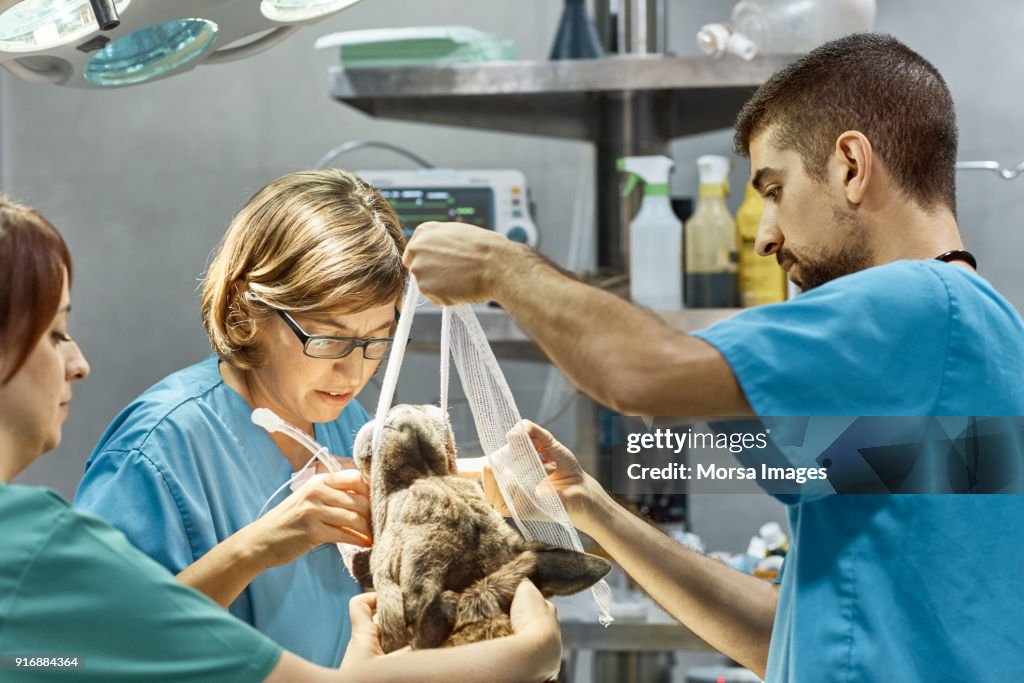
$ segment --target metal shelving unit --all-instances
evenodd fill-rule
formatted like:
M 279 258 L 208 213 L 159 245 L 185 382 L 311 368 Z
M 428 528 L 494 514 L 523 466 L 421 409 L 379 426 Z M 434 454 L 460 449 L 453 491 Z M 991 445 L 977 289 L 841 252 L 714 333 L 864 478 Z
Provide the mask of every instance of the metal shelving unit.
M 787 57 L 768 57 L 752 60 L 650 56 L 612 56 L 604 59 L 469 64 L 440 67 L 411 67 L 391 69 L 330 69 L 330 96 L 376 117 L 443 124 L 544 136 L 596 141 L 600 133 L 601 98 L 611 94 L 652 93 L 660 105 L 656 118 L 640 123 L 650 129 L 644 137 L 668 139 L 730 126 L 741 104 L 768 75 L 791 60 Z
M 659 55 L 620 55 L 592 60 L 530 61 L 384 69 L 329 69 L 330 96 L 375 117 L 588 141 L 595 145 L 597 188 L 620 187 L 616 160 L 622 156 L 665 153 L 671 139 L 731 126 L 741 105 L 770 74 L 796 57 L 772 56 L 746 61 L 736 58 L 678 57 Z M 616 191 L 597 192 L 597 266 L 620 271 L 624 270 L 624 229 L 634 209 Z
M 596 145 L 596 185 L 606 190 L 596 193 L 598 267 L 624 271 L 625 230 L 634 207 L 608 188 L 620 188 L 616 160 L 625 155 L 664 154 L 671 139 L 731 126 L 742 104 L 771 73 L 793 60 L 792 56 L 762 57 L 749 62 L 733 58 L 676 57 L 620 55 L 603 59 L 475 64 L 435 67 L 348 70 L 334 66 L 329 75 L 331 97 L 374 117 L 587 141 Z M 594 624 L 563 624 L 563 631 L 569 653 L 585 647 L 608 652 L 621 675 L 634 675 L 657 652 L 709 649 L 708 645 L 683 626 L 660 624 L 617 624 L 607 630 Z M 502 309 L 478 308 L 477 315 L 497 356 L 523 360 L 547 360 L 540 350 Z M 597 462 L 597 405 L 580 395 L 577 405 L 577 454 L 586 467 Z M 440 310 L 420 309 L 413 322 L 411 350 L 437 353 L 440 346 Z M 697 330 L 733 315 L 740 309 L 690 309 L 660 313 L 671 326 L 684 331 Z

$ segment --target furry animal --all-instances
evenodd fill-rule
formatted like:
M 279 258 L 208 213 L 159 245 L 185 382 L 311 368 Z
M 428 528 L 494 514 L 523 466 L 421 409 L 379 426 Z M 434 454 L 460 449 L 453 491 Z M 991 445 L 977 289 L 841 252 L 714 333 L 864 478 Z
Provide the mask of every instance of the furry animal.
M 442 411 L 436 406 L 397 405 L 387 413 L 378 461 L 371 462 L 373 423 L 366 424 L 356 437 L 354 452 L 357 467 L 370 480 L 373 546 L 369 554 L 357 559 L 353 573 L 366 591 L 371 585 L 378 595 L 377 618 L 383 649 L 388 653 L 409 644 L 415 649 L 457 645 L 511 634 L 509 608 L 516 589 L 522 579 L 531 579 L 544 595 L 568 595 L 593 585 L 610 570 L 610 563 L 599 557 L 524 540 L 487 502 L 478 482 L 457 475 L 454 437 Z

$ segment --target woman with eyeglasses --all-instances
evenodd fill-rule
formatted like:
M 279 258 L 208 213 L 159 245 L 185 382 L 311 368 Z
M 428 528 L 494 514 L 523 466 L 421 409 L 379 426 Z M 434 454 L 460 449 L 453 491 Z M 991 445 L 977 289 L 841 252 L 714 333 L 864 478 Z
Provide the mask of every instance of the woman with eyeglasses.
M 400 260 L 405 241 L 397 214 L 376 190 L 343 170 L 294 172 L 275 180 L 255 194 L 233 220 L 214 255 L 202 285 L 201 312 L 215 354 L 196 364 L 172 374 L 147 390 L 117 415 L 87 462 L 74 505 L 109 521 L 143 552 L 289 650 L 324 666 L 338 666 L 350 634 L 345 605 L 359 589 L 344 567 L 334 543 L 371 544 L 366 484 L 353 468 L 330 474 L 271 501 L 265 514 L 258 514 L 275 491 L 310 460 L 309 452 L 284 433 L 269 434 L 250 420 L 253 409 L 263 406 L 310 435 L 345 462 L 357 430 L 370 418 L 356 400 L 388 351 L 407 274 Z
M 326 584 L 323 597 L 338 622 L 350 611 L 353 631 L 341 669 L 329 670 L 307 662 L 239 620 L 138 551 L 119 532 L 95 516 L 74 511 L 60 495 L 44 488 L 13 485 L 9 482 L 41 455 L 58 445 L 72 398 L 72 384 L 88 376 L 90 367 L 68 330 L 72 265 L 66 244 L 53 226 L 36 211 L 0 196 L 0 535 L 3 551 L 0 556 L 0 648 L 4 680 L 44 680 L 109 681 L 126 680 L 314 682 L 341 681 L 439 682 L 454 680 L 509 682 L 546 680 L 557 672 L 561 649 L 555 610 L 528 581 L 519 586 L 511 607 L 513 635 L 485 642 L 436 650 L 383 654 L 373 620 L 374 594 L 360 595 L 338 609 Z M 310 613 L 308 623 L 297 626 L 306 637 L 314 637 L 323 623 Z M 216 490 L 217 465 L 202 464 L 211 493 Z M 182 542 L 165 521 L 168 545 Z M 273 546 L 273 532 L 253 532 L 256 537 Z M 134 500 L 139 515 L 147 514 L 145 500 Z M 203 400 L 223 400 L 212 387 Z M 238 458 L 259 452 L 239 446 Z M 289 590 L 277 597 L 282 609 L 287 605 Z M 200 428 L 193 446 L 210 437 Z M 182 383 L 202 383 L 195 376 L 178 379 Z M 178 494 L 197 496 L 179 485 Z M 239 435 L 240 444 L 252 435 Z

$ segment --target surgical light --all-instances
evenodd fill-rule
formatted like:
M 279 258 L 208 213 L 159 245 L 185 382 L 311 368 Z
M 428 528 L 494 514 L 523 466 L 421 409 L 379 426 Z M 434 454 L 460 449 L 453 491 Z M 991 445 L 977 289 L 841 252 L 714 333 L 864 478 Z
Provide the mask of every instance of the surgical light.
M 137 84 L 188 71 L 201 64 L 213 64 L 242 59 L 271 47 L 307 24 L 314 23 L 352 6 L 357 0 L 0 0 L 0 66 L 23 80 L 82 88 L 104 88 Z M 104 23 L 107 30 L 100 29 L 97 17 Z
M 129 85 L 144 82 L 176 71 L 207 53 L 217 39 L 218 27 L 212 22 L 202 19 L 179 19 L 142 29 L 106 45 L 87 62 L 84 74 L 86 79 L 101 86 Z
M 98 30 L 97 21 L 89 0 L 23 0 L 5 11 L 0 17 L 0 52 L 24 52 L 51 48 L 76 41 Z M 129 0 L 119 0 L 115 5 L 119 13 L 129 4 Z
M 319 18 L 343 10 L 359 0 L 261 0 L 261 12 L 270 19 L 276 21 L 305 21 Z

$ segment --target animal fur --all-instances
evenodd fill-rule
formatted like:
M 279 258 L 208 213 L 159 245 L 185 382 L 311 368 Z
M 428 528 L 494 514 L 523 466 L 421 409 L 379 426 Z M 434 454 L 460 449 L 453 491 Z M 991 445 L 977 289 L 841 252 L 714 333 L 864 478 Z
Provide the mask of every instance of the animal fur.
M 544 595 L 567 595 L 591 586 L 607 573 L 611 565 L 602 558 L 525 540 L 486 502 L 480 483 L 457 475 L 454 437 L 441 410 L 434 406 L 397 405 L 387 414 L 378 461 L 371 462 L 373 422 L 364 426 L 357 436 L 354 449 L 356 464 L 370 481 L 373 548 L 369 555 L 356 559 L 354 574 L 366 590 L 371 586 L 378 593 L 377 618 L 383 648 L 388 653 L 409 644 L 415 649 L 457 645 L 511 634 L 509 611 L 515 589 L 523 579 L 531 579 Z

